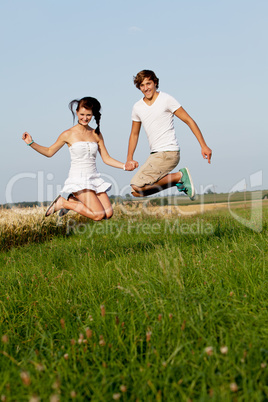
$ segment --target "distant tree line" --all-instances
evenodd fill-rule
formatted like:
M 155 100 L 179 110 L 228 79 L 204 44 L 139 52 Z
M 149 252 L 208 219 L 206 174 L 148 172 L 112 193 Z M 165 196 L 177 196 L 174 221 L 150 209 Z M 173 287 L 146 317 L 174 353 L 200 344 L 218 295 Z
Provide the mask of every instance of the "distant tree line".
M 51 201 L 37 202 L 39 201 L 30 202 L 25 201 L 25 202 L 12 203 L 0 204 L 0 207 L 6 209 L 11 209 L 12 207 L 21 208 L 28 208 L 44 206 L 45 207 L 49 205 Z M 129 194 L 126 194 L 123 198 L 123 196 L 112 195 L 108 198 L 113 202 L 118 204 L 122 203 L 126 201 L 130 204 L 134 203 L 138 200 L 134 198 Z M 169 199 L 166 197 L 157 196 L 159 197 L 147 199 L 149 202 L 151 206 L 162 206 L 169 205 Z M 223 193 L 217 194 L 219 193 L 214 192 L 210 189 L 209 188 L 205 194 L 209 195 L 216 194 L 221 195 L 225 193 Z M 262 199 L 268 199 L 268 191 L 267 193 L 265 189 L 262 194 Z M 250 194 L 252 192 L 246 192 Z M 179 197 L 182 194 L 178 194 Z
M 1 204 L 1 208 L 7 209 L 11 209 L 12 207 L 21 208 L 30 208 L 35 207 L 45 206 L 49 205 L 50 202 L 46 201 L 42 203 L 37 201 L 33 202 L 25 202 L 11 203 Z

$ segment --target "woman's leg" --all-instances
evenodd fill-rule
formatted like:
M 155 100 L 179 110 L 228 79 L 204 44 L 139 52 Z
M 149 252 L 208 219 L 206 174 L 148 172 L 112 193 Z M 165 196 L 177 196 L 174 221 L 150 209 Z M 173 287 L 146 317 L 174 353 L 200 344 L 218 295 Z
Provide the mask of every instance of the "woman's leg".
M 105 208 L 104 207 L 99 199 L 98 195 L 94 191 L 90 190 L 83 190 L 72 194 L 76 197 L 72 199 L 68 204 L 71 205 L 71 209 L 78 213 L 87 217 L 95 221 L 99 221 L 105 218 L 106 216 Z M 76 203 L 75 199 L 79 200 Z
M 105 211 L 106 216 L 106 219 L 110 219 L 113 215 L 113 209 L 109 198 L 107 194 L 107 193 L 104 192 L 102 193 L 97 194 L 97 196 L 101 203 Z
M 100 200 L 100 195 L 97 196 L 95 192 L 91 190 L 81 190 L 83 191 L 76 192 L 70 201 L 68 201 L 62 197 L 59 198 L 53 206 L 54 207 L 53 212 L 56 212 L 61 209 L 64 208 L 74 211 L 95 221 L 100 221 L 106 217 L 106 207 L 108 215 L 112 213 L 109 210 L 109 206 L 107 202 L 109 199 L 106 193 L 100 193 L 106 195 L 107 199 L 103 196 L 101 198 L 105 203 L 105 209 Z

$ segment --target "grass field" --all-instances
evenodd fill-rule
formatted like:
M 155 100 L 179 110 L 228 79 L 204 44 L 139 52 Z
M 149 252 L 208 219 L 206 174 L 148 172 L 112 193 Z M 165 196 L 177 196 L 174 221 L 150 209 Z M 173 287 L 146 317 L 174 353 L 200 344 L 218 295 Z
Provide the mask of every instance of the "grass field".
M 267 264 L 268 243 L 267 238 L 268 208 L 262 210 L 262 230 L 254 231 L 233 218 L 228 211 L 213 211 L 206 214 L 193 216 L 161 216 L 143 214 L 128 216 L 118 213 L 112 220 L 87 224 L 68 218 L 59 228 L 52 218 L 35 226 L 36 233 L 45 232 L 46 236 L 37 238 L 23 246 L 4 251 L 0 255 L 1 274 L 0 289 L 1 298 L 0 381 L 1 401 L 114 401 L 268 401 L 267 365 L 268 361 Z M 236 213 L 244 219 L 250 219 L 251 211 L 240 209 Z M 27 237 L 25 226 L 23 236 Z

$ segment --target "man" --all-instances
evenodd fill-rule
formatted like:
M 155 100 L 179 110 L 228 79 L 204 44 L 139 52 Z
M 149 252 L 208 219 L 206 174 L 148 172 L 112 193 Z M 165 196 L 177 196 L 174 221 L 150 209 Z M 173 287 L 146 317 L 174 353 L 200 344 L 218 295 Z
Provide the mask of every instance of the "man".
M 192 179 L 188 168 L 183 168 L 175 173 L 169 173 L 178 165 L 180 158 L 180 152 L 174 129 L 174 115 L 188 125 L 200 144 L 203 157 L 211 164 L 211 159 L 212 151 L 207 145 L 200 130 L 195 122 L 175 99 L 169 95 L 161 91 L 157 91 L 159 84 L 159 80 L 153 71 L 149 70 L 142 70 L 134 78 L 134 83 L 139 90 L 143 93 L 144 97 L 135 104 L 132 111 L 132 127 L 129 140 L 126 168 L 134 167 L 138 167 L 138 162 L 132 159 L 137 145 L 141 126 L 143 124 L 149 143 L 151 153 L 144 165 L 138 171 L 131 180 L 132 192 L 133 196 L 140 197 L 150 195 L 165 189 L 176 185 L 179 191 L 183 191 L 193 200 L 195 196 L 195 191 Z

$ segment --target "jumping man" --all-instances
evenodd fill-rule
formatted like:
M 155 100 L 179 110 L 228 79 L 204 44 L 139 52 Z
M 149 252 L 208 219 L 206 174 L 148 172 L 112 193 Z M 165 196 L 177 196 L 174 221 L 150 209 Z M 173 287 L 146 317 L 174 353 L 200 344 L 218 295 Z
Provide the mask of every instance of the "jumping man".
M 143 125 L 148 139 L 151 153 L 148 158 L 131 180 L 132 191 L 132 195 L 138 197 L 147 196 L 176 185 L 179 191 L 183 191 L 193 200 L 195 196 L 195 191 L 192 179 L 189 171 L 186 167 L 181 169 L 175 173 L 169 173 L 178 165 L 180 158 L 180 148 L 175 134 L 174 125 L 174 115 L 187 124 L 197 139 L 201 147 L 201 155 L 211 163 L 212 151 L 207 145 L 199 128 L 195 122 L 182 107 L 177 100 L 162 91 L 158 91 L 159 81 L 154 72 L 150 70 L 142 70 L 134 78 L 134 83 L 138 89 L 140 89 L 144 97 L 135 104 L 132 111 L 132 127 L 129 140 L 126 168 L 132 169 L 138 167 L 138 162 L 133 159 L 134 154 L 138 141 L 141 125 Z

